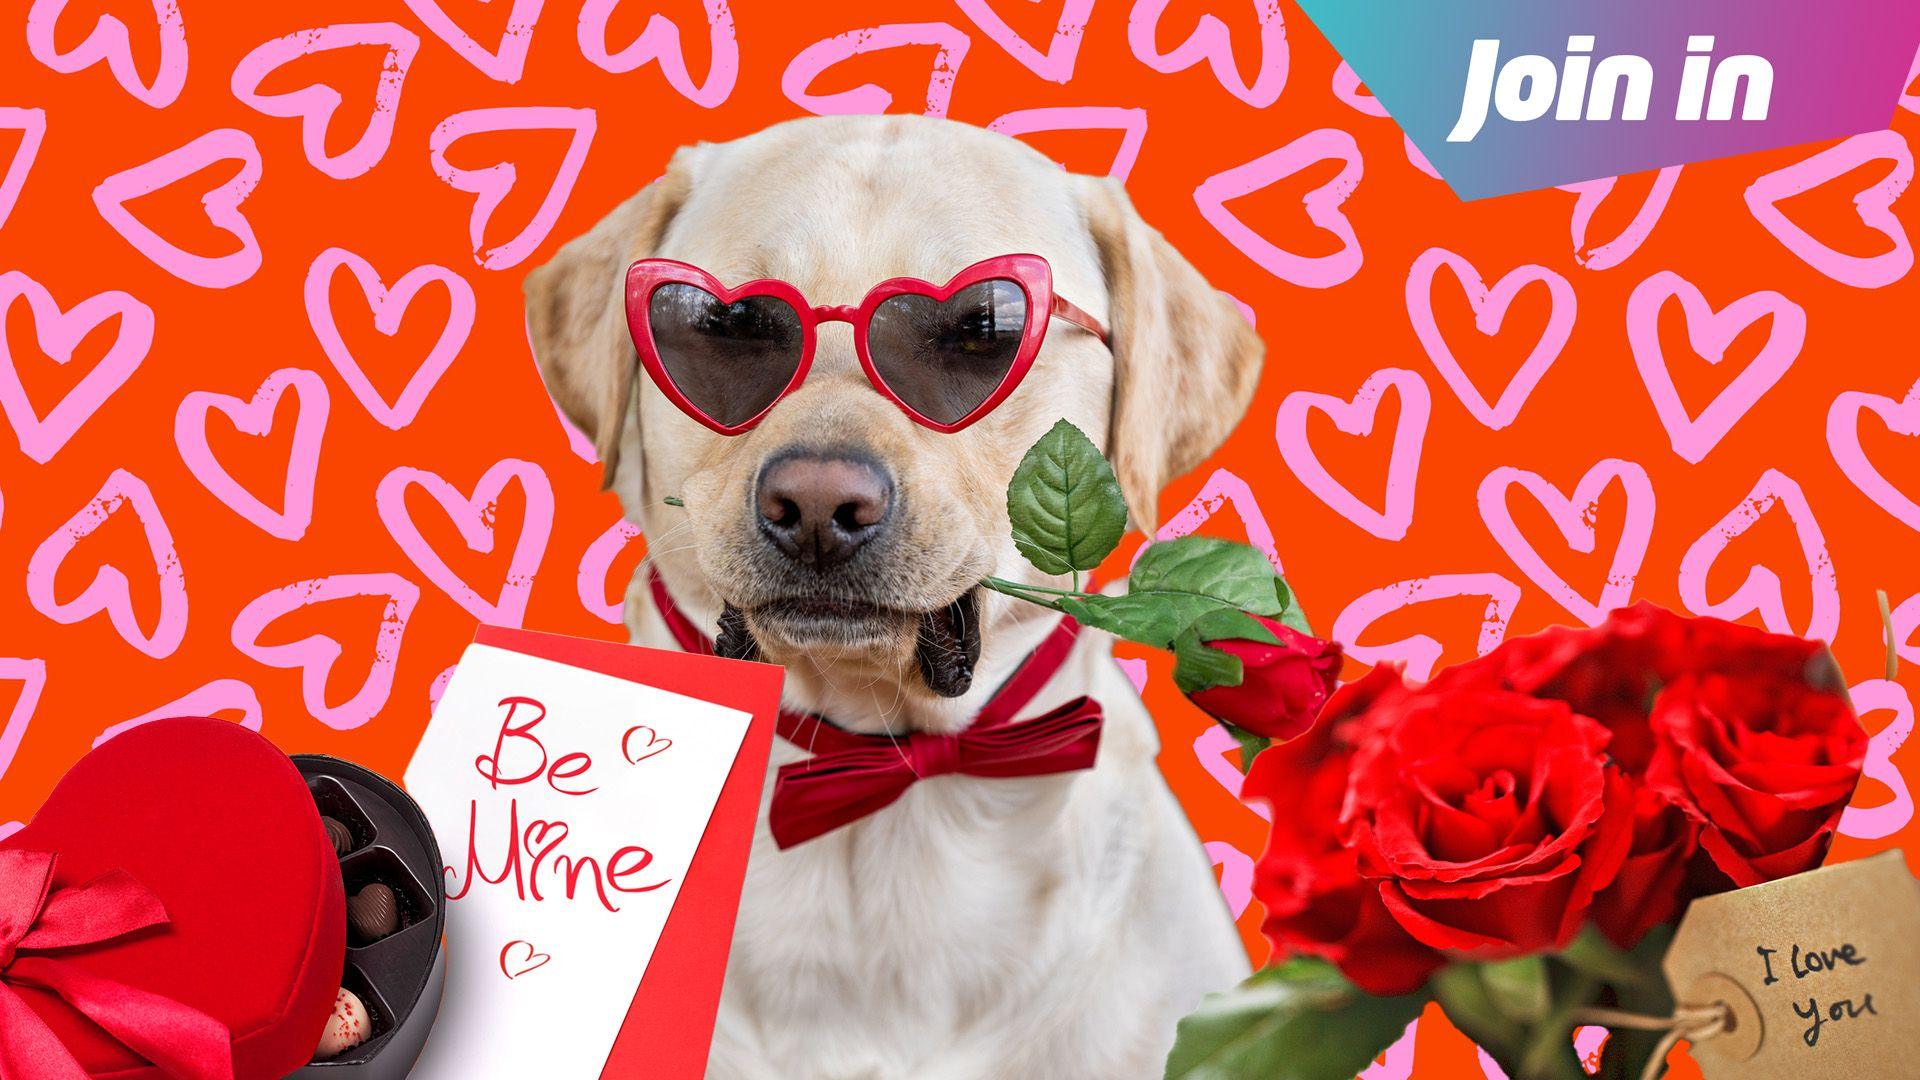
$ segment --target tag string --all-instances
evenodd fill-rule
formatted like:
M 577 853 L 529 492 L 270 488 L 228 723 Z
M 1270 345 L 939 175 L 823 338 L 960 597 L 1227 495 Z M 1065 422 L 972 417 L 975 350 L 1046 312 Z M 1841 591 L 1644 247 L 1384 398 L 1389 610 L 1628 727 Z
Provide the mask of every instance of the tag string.
M 1663 1075 L 1667 1056 L 1682 1039 L 1696 1044 L 1728 1031 L 1732 1018 L 1731 1009 L 1722 1002 L 1707 1006 L 1681 1006 L 1665 1018 L 1600 1007 L 1581 1009 L 1574 1017 L 1576 1022 L 1616 1028 L 1664 1033 L 1641 1074 L 1640 1080 L 1654 1080 Z

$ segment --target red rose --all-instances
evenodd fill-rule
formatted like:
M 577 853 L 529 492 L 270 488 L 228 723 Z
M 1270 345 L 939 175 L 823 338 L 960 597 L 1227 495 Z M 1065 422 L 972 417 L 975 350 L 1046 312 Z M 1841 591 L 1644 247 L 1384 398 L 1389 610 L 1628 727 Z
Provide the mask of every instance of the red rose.
M 1862 770 L 1868 739 L 1845 695 L 1811 686 L 1799 675 L 1755 674 L 1683 676 L 1663 690 L 1654 704 L 1652 723 L 1659 742 L 1647 782 L 1668 793 L 1702 823 L 1701 847 L 1715 868 L 1739 888 L 1810 870 L 1822 862 L 1843 809 L 1850 800 Z
M 1254 616 L 1279 640 L 1273 644 L 1240 639 L 1223 639 L 1207 643 L 1242 660 L 1244 674 L 1241 684 L 1208 688 L 1188 695 L 1199 707 L 1218 720 L 1271 739 L 1287 740 L 1307 729 L 1317 717 L 1337 683 L 1344 657 L 1340 645 L 1303 634 L 1265 617 Z
M 1337 819 L 1346 793 L 1348 765 L 1375 703 L 1406 695 L 1397 670 L 1383 665 L 1336 691 L 1316 724 L 1299 738 L 1269 748 L 1257 757 L 1242 789 L 1245 799 L 1266 801 L 1278 826 L 1271 830 L 1268 847 L 1255 869 L 1254 894 L 1268 910 L 1262 929 L 1279 957 L 1300 953 L 1323 957 L 1339 966 L 1352 981 L 1373 995 L 1398 995 L 1418 989 L 1443 962 L 1441 955 L 1410 937 L 1387 911 L 1376 888 L 1360 878 L 1354 852 L 1337 836 Z
M 1631 949 L 1654 927 L 1674 921 L 1693 894 L 1687 886 L 1689 865 L 1698 850 L 1699 825 L 1670 795 L 1650 787 L 1636 787 L 1634 794 L 1632 846 L 1614 883 L 1595 898 L 1592 918 L 1604 933 L 1622 949 Z
M 1396 705 L 1397 722 L 1373 733 L 1355 755 L 1342 823 L 1359 856 L 1360 874 L 1376 883 L 1383 901 L 1399 923 L 1424 944 L 1481 959 L 1509 957 L 1566 946 L 1586 921 L 1594 896 L 1616 879 L 1633 841 L 1633 784 L 1606 758 L 1607 730 L 1563 704 L 1505 691 L 1429 688 Z
M 1505 689 L 1568 703 L 1575 712 L 1594 718 L 1614 734 L 1608 750 L 1631 777 L 1642 775 L 1653 753 L 1653 740 L 1647 717 L 1653 697 L 1663 685 L 1693 665 L 1692 628 L 1695 622 L 1646 602 L 1613 611 L 1600 627 L 1573 629 L 1558 627 L 1506 642 L 1488 654 L 1445 671 L 1433 683 L 1438 688 L 1469 685 Z

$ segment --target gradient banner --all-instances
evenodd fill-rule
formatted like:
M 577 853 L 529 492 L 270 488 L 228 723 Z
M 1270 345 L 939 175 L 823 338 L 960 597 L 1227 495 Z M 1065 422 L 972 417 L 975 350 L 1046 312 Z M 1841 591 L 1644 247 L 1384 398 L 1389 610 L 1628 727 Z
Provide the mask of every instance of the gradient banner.
M 1817 4 L 1771 0 L 1607 0 L 1603 3 L 1553 3 L 1528 0 L 1301 0 L 1301 6 L 1459 196 L 1474 199 L 1885 129 L 1901 93 L 1916 74 L 1916 51 L 1920 49 L 1920 4 L 1912 0 L 1833 0 Z

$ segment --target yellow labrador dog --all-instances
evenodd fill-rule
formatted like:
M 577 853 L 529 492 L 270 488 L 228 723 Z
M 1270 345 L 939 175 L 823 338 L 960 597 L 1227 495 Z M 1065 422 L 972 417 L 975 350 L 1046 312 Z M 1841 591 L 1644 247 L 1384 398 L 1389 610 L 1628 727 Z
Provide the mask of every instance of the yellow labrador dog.
M 860 733 L 958 732 L 1056 623 L 1051 613 L 976 588 L 984 574 L 1060 587 L 1025 563 L 1011 543 L 1003 493 L 1024 450 L 1063 416 L 1107 448 L 1138 526 L 1152 529 L 1158 489 L 1211 453 L 1243 414 L 1258 378 L 1263 346 L 1234 306 L 1140 218 L 1117 181 L 1070 174 L 1017 140 L 951 121 L 894 116 L 800 119 L 733 142 L 681 149 L 666 172 L 526 279 L 532 342 L 553 397 L 595 444 L 626 512 L 649 536 L 650 559 L 677 609 L 712 635 L 721 624 L 787 669 L 787 705 Z M 1180 1016 L 1249 969 L 1201 844 L 1156 768 L 1157 731 L 1100 633 L 1086 632 L 1030 711 L 1089 694 L 1104 705 L 1106 721 L 1093 768 L 1020 779 L 935 776 L 880 811 L 783 851 L 770 839 L 762 807 L 708 1075 L 753 1080 L 1157 1078 Z M 1050 263 L 1054 292 L 1106 325 L 1110 340 L 1056 317 L 1023 382 L 995 408 L 957 432 L 937 430 L 876 389 L 846 321 L 820 323 L 807 376 L 742 433 L 727 436 L 778 390 L 757 370 L 690 371 L 714 335 L 798 348 L 792 319 L 691 292 L 688 310 L 652 309 L 654 333 L 708 418 L 700 423 L 643 372 L 626 316 L 626 274 L 636 259 L 668 258 L 697 268 L 728 289 L 759 278 L 790 282 L 810 305 L 852 308 L 880 281 L 905 276 L 943 285 L 970 264 L 1011 253 L 1035 253 Z M 1011 295 L 986 290 L 945 323 L 906 330 L 1004 367 Z M 888 374 L 928 415 L 975 405 L 980 375 L 943 353 L 922 368 Z M 675 647 L 642 572 L 629 590 L 625 618 L 635 643 Z M 807 748 L 775 740 L 775 765 L 807 758 Z

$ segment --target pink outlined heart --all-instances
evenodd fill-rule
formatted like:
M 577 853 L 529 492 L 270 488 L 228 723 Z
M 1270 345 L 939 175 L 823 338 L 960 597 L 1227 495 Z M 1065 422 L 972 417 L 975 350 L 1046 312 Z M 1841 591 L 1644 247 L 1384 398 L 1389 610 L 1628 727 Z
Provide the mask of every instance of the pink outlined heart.
M 262 160 L 253 136 L 235 128 L 224 128 L 205 133 L 187 144 L 151 160 L 108 177 L 95 187 L 91 196 L 99 214 L 121 237 L 162 269 L 184 281 L 206 288 L 228 288 L 250 279 L 262 264 L 262 252 L 252 227 L 240 208 L 262 178 Z M 212 257 L 186 251 L 164 238 L 126 209 L 126 202 L 180 182 L 216 163 L 236 160 L 242 165 L 234 175 L 200 197 L 210 223 L 239 242 L 240 250 Z
M 1660 271 L 1642 282 L 1631 294 L 1626 309 L 1627 336 L 1636 365 L 1676 453 L 1689 462 L 1700 463 L 1726 435 L 1785 374 L 1799 356 L 1805 339 L 1807 320 L 1804 308 L 1775 291 L 1750 293 L 1716 312 L 1696 286 L 1670 271 Z M 1667 301 L 1677 298 L 1682 304 L 1690 345 L 1708 364 L 1720 365 L 1729 346 L 1749 327 L 1771 315 L 1767 341 L 1753 360 L 1694 417 L 1681 402 L 1660 340 L 1660 314 Z
M 673 740 L 668 737 L 660 736 L 654 728 L 644 724 L 631 727 L 621 737 L 621 754 L 631 764 L 636 765 L 664 752 L 673 745 Z M 648 740 L 639 746 L 639 753 L 635 754 L 634 737 L 639 732 L 645 732 Z
M 946 117 L 958 72 L 972 41 L 966 33 L 943 21 L 906 24 L 889 24 L 846 32 L 811 44 L 794 56 L 783 73 L 781 82 L 782 94 L 794 104 L 817 115 L 885 113 L 893 102 L 893 92 L 869 82 L 848 90 L 825 94 L 813 94 L 809 88 L 822 72 L 858 55 L 902 47 L 933 46 L 936 50 L 924 98 L 924 115 Z
M 330 406 L 326 384 L 316 373 L 300 368 L 282 368 L 271 373 L 248 400 L 210 391 L 194 391 L 184 397 L 176 414 L 174 438 L 186 467 L 221 503 L 268 534 L 289 541 L 303 538 L 312 519 L 315 483 Z M 288 388 L 294 390 L 298 406 L 279 510 L 274 510 L 236 481 L 210 449 L 207 427 L 211 411 L 223 412 L 241 434 L 263 438 L 272 431 L 278 404 Z
M 957 0 L 958 7 L 983 32 L 1018 62 L 1044 80 L 1065 85 L 1072 78 L 1086 25 L 1094 6 L 1094 0 L 1065 0 L 1044 54 L 1011 28 L 987 0 Z
M 21 139 L 5 172 L 0 178 L 0 227 L 4 227 L 38 156 L 46 131 L 46 118 L 44 109 L 33 107 L 6 107 L 0 107 L 0 129 L 21 131 Z
M 1756 612 L 1767 630 L 1831 642 L 1837 632 L 1842 607 L 1833 562 L 1818 522 L 1799 484 L 1776 469 L 1767 469 L 1742 501 L 1690 545 L 1680 563 L 1678 582 L 1681 600 L 1692 613 L 1734 620 Z M 1777 509 L 1787 514 L 1796 532 L 1808 570 L 1812 600 L 1809 622 L 1805 628 L 1793 628 L 1787 616 L 1781 579 L 1773 569 L 1762 565 L 1751 566 L 1743 583 L 1728 597 L 1715 603 L 1708 598 L 1705 590 L 1710 570 L 1732 541 L 1750 530 L 1766 514 Z
M 606 595 L 612 563 L 626 549 L 642 538 L 644 532 L 635 524 L 622 518 L 617 520 L 588 546 L 583 555 L 576 578 L 577 594 L 584 608 L 596 617 L 612 625 L 622 625 L 625 604 L 623 587 L 620 600 L 608 601 Z
M 1136 162 L 1147 133 L 1148 115 L 1145 109 L 1102 106 L 1024 108 L 1006 113 L 988 123 L 988 129 L 1015 137 L 1036 132 L 1114 130 L 1122 133 L 1121 144 L 1105 174 L 1125 182 Z
M 120 638 L 145 655 L 160 660 L 172 655 L 184 638 L 188 617 L 188 598 L 183 569 L 173 538 L 147 483 L 124 469 L 115 469 L 94 497 L 39 545 L 27 563 L 26 592 L 34 609 L 57 623 L 71 625 L 105 612 Z M 55 595 L 56 579 L 62 565 L 78 544 L 124 508 L 134 514 L 144 533 L 154 569 L 160 606 L 152 632 L 143 631 L 132 599 L 129 579 L 123 569 L 103 563 L 79 595 L 63 602 Z
M 4 779 L 31 723 L 47 682 L 47 666 L 42 658 L 0 658 L 0 681 L 20 682 L 22 688 L 9 713 L 4 726 L 0 726 L 0 779 Z
M 301 581 L 264 593 L 247 604 L 238 614 L 231 628 L 232 644 L 244 655 L 268 667 L 300 670 L 303 705 L 314 718 L 334 730 L 353 730 L 372 720 L 388 702 L 406 628 L 421 594 L 418 586 L 396 573 L 342 574 Z M 385 597 L 383 612 L 373 634 L 372 660 L 366 679 L 344 703 L 329 704 L 326 691 L 331 672 L 344 651 L 337 638 L 316 633 L 286 644 L 262 645 L 261 638 L 274 622 L 300 609 L 358 597 Z
M 231 90 L 238 101 L 268 116 L 300 119 L 302 144 L 308 162 L 325 175 L 344 180 L 364 175 L 382 160 L 390 145 L 404 81 L 420 45 L 417 34 L 393 22 L 339 24 L 295 32 L 262 44 L 242 58 L 231 75 Z M 339 90 L 325 83 L 310 83 L 290 92 L 259 94 L 259 85 L 287 63 L 318 53 L 354 47 L 378 47 L 385 53 L 374 91 L 367 126 L 352 146 L 334 155 L 327 152 L 327 135 L 344 99 Z
M 1193 196 L 1202 216 L 1236 248 L 1268 272 L 1295 285 L 1312 288 L 1329 288 L 1349 280 L 1360 270 L 1364 256 L 1350 220 L 1341 208 L 1362 179 L 1364 165 L 1357 143 L 1348 132 L 1325 127 L 1306 134 L 1258 158 L 1209 177 L 1196 188 Z M 1226 202 L 1263 189 L 1327 159 L 1345 162 L 1341 170 L 1329 181 L 1305 195 L 1303 203 L 1309 221 L 1341 241 L 1341 250 L 1323 256 L 1302 256 L 1281 248 L 1255 232 L 1225 207 Z
M 1295 391 L 1283 401 L 1276 415 L 1275 438 L 1284 461 L 1309 490 L 1344 518 L 1373 535 L 1393 542 L 1404 538 L 1413 520 L 1419 469 L 1431 411 L 1431 397 L 1425 383 L 1416 372 L 1388 367 L 1370 375 L 1350 401 L 1333 395 Z M 1307 431 L 1308 414 L 1316 411 L 1328 415 L 1343 434 L 1366 437 L 1373 435 L 1380 398 L 1389 387 L 1395 390 L 1401 403 L 1386 480 L 1384 509 L 1376 511 L 1331 476 L 1311 446 Z
M 1829 279 L 1860 288 L 1880 288 L 1900 280 L 1912 269 L 1914 253 L 1904 225 L 1891 209 L 1913 179 L 1914 164 L 1910 146 L 1898 131 L 1884 130 L 1856 135 L 1803 160 L 1759 177 L 1746 189 L 1745 200 L 1752 216 L 1790 251 Z M 1868 163 L 1887 160 L 1894 166 L 1887 176 L 1856 192 L 1853 199 L 1861 224 L 1889 239 L 1891 250 L 1872 256 L 1853 255 L 1834 249 L 1792 222 L 1778 207 L 1777 203 L 1828 183 Z
M 545 239 L 568 201 L 596 132 L 596 114 L 592 109 L 557 107 L 501 107 L 469 110 L 451 115 L 434 128 L 429 138 L 429 161 L 436 175 L 451 187 L 476 196 L 469 222 L 469 238 L 477 263 L 485 269 L 504 270 L 524 261 Z M 571 140 L 540 204 L 526 225 L 510 239 L 492 247 L 486 246 L 485 235 L 495 210 L 518 182 L 519 166 L 513 161 L 502 161 L 477 169 L 458 168 L 450 163 L 446 154 L 458 141 L 476 134 L 546 130 L 570 132 Z
M 238 679 L 224 678 L 214 680 L 182 696 L 133 718 L 110 725 L 91 744 L 96 747 L 125 732 L 155 720 L 186 716 L 210 717 L 222 712 L 236 711 L 242 714 L 238 725 L 259 733 L 263 723 L 263 709 L 253 688 Z
M 1656 495 L 1644 467 L 1621 459 L 1604 459 L 1587 470 L 1570 496 L 1563 494 L 1541 475 L 1509 466 L 1497 467 L 1484 478 L 1477 491 L 1478 510 L 1491 535 L 1532 582 L 1578 619 L 1590 626 L 1600 625 L 1608 612 L 1629 602 L 1651 538 L 1655 517 Z M 1569 549 L 1581 554 L 1593 554 L 1597 544 L 1595 523 L 1602 494 L 1617 481 L 1626 496 L 1625 520 L 1598 602 L 1588 600 L 1551 568 L 1515 524 L 1507 500 L 1507 490 L 1516 484 L 1525 489 L 1547 512 Z
M 1575 323 L 1578 305 L 1574 289 L 1564 276 L 1541 265 L 1524 265 L 1508 272 L 1489 290 L 1476 268 L 1466 258 L 1436 246 L 1425 251 L 1412 265 L 1406 283 L 1406 306 L 1416 337 L 1440 373 L 1470 413 L 1491 430 L 1501 430 L 1513 422 L 1542 378 L 1563 352 Z M 1545 284 L 1552 304 L 1549 319 L 1537 343 L 1493 404 L 1489 404 L 1465 371 L 1438 326 L 1433 309 L 1433 284 L 1442 266 L 1449 270 L 1466 293 L 1479 333 L 1490 338 L 1498 334 L 1513 300 L 1528 284 Z
M 462 350 L 472 331 L 478 304 L 471 284 L 448 268 L 431 264 L 411 268 L 390 289 L 367 259 L 340 248 L 328 248 L 314 260 L 304 282 L 304 301 L 310 325 L 324 352 L 358 400 L 379 424 L 397 431 L 413 422 L 429 395 Z M 415 297 L 428 283 L 443 283 L 449 294 L 448 320 L 433 347 L 409 377 L 399 396 L 391 404 L 381 395 L 342 338 L 332 306 L 331 282 L 342 266 L 352 273 L 372 311 L 374 328 L 387 338 L 397 334 Z
M 1405 664 L 1407 677 L 1417 682 L 1430 678 L 1445 650 L 1440 640 L 1422 633 L 1381 645 L 1365 645 L 1358 640 L 1371 625 L 1384 616 L 1418 604 L 1459 597 L 1484 596 L 1488 601 L 1477 636 L 1477 655 L 1484 655 L 1503 641 L 1514 610 L 1522 597 L 1521 587 L 1496 572 L 1440 574 L 1402 581 L 1369 591 L 1353 600 L 1335 619 L 1330 637 L 1342 643 L 1348 656 L 1363 663 L 1374 664 L 1396 660 Z
M 550 954 L 536 951 L 532 943 L 522 940 L 507 942 L 500 953 L 499 966 L 504 976 L 510 981 L 543 967 L 553 959 Z
M 1607 177 L 1562 186 L 1558 189 L 1577 195 L 1570 219 L 1570 233 L 1575 261 L 1589 270 L 1600 271 L 1619 265 L 1639 250 L 1663 215 L 1683 167 L 1676 165 L 1660 169 L 1634 218 L 1610 240 L 1587 247 L 1587 235 L 1593 216 L 1616 188 L 1619 177 Z
M 1159 52 L 1160 21 L 1172 0 L 1137 0 L 1128 19 L 1127 41 L 1135 58 L 1151 69 L 1166 74 L 1178 73 L 1206 60 L 1220 86 L 1235 98 L 1255 108 L 1264 108 L 1275 103 L 1286 85 L 1290 64 L 1290 52 L 1279 3 L 1256 4 L 1262 55 L 1252 84 L 1242 78 L 1228 27 L 1212 13 L 1201 14 L 1192 33 L 1169 52 Z
M 545 472 L 535 463 L 509 458 L 493 464 L 479 480 L 470 499 L 437 473 L 404 466 L 390 471 L 378 484 L 375 502 L 381 520 L 410 561 L 465 610 L 486 624 L 514 627 L 521 626 L 536 574 L 547 546 L 554 515 L 553 491 Z M 518 484 L 525 496 L 525 510 L 520 532 L 496 600 L 488 601 L 450 567 L 443 556 L 422 536 L 405 503 L 406 489 L 416 485 L 424 489 L 452 521 L 468 549 L 481 554 L 491 554 L 496 540 L 495 523 L 500 498 L 508 483 Z
M 1890 432 L 1910 438 L 1920 436 L 1920 382 L 1916 382 L 1900 402 L 1886 396 L 1857 391 L 1843 392 L 1836 397 L 1828 413 L 1827 439 L 1831 454 L 1846 478 L 1879 507 L 1912 529 L 1920 532 L 1920 504 L 1896 487 L 1868 458 L 1860 441 L 1859 419 L 1862 412 L 1870 411 L 1877 414 Z
M 142 79 L 135 63 L 128 26 L 116 16 L 102 13 L 81 44 L 65 52 L 60 51 L 55 42 L 58 21 L 71 0 L 35 0 L 27 15 L 26 32 L 29 53 L 53 71 L 65 74 L 76 73 L 104 60 L 114 78 L 124 90 L 138 100 L 156 109 L 170 106 L 181 93 L 188 69 L 188 46 L 178 0 L 152 0 L 159 55 L 158 66 L 151 82 Z
M 126 381 L 149 355 L 155 328 L 155 314 L 149 306 L 124 292 L 112 291 L 89 297 L 63 312 L 48 290 L 21 271 L 0 273 L 0 407 L 15 432 L 22 452 L 41 465 L 51 460 Z M 20 372 L 20 357 L 5 335 L 6 317 L 15 302 L 24 298 L 30 306 L 40 350 L 57 364 L 67 365 L 80 342 L 107 320 L 117 318 L 114 341 L 102 358 L 42 417 L 29 399 Z
M 407 5 L 429 30 L 490 79 L 510 84 L 516 83 L 522 78 L 534 28 L 546 0 L 513 0 L 500 40 L 492 49 L 484 47 L 450 18 L 438 0 L 406 0 Z M 478 0 L 483 4 L 491 4 L 492 0 Z
M 1155 541 L 1172 539 L 1195 533 L 1204 524 L 1228 508 L 1240 519 L 1249 544 L 1262 552 L 1278 573 L 1284 573 L 1274 536 L 1255 493 L 1247 482 L 1228 470 L 1218 469 L 1211 474 L 1188 504 L 1169 518 L 1154 534 Z
M 1907 742 L 1915 727 L 1915 708 L 1906 690 L 1898 682 L 1874 678 L 1853 686 L 1849 692 L 1857 714 L 1864 716 L 1875 711 L 1888 711 L 1895 714 L 1870 740 L 1862 775 L 1883 785 L 1891 792 L 1891 799 L 1872 806 L 1858 806 L 1859 796 L 1843 812 L 1836 830 L 1842 835 L 1861 840 L 1881 840 L 1894 835 L 1910 823 L 1914 815 L 1914 801 L 1905 776 L 1890 757 Z
M 728 0 L 704 0 L 711 60 L 706 81 L 697 85 L 690 75 L 678 25 L 660 13 L 652 14 L 639 36 L 623 48 L 610 52 L 607 38 L 609 19 L 622 0 L 586 0 L 580 15 L 576 37 L 584 59 L 611 73 L 623 75 L 656 60 L 668 84 L 680 95 L 703 108 L 716 108 L 727 101 L 736 85 L 740 59 L 734 19 Z

